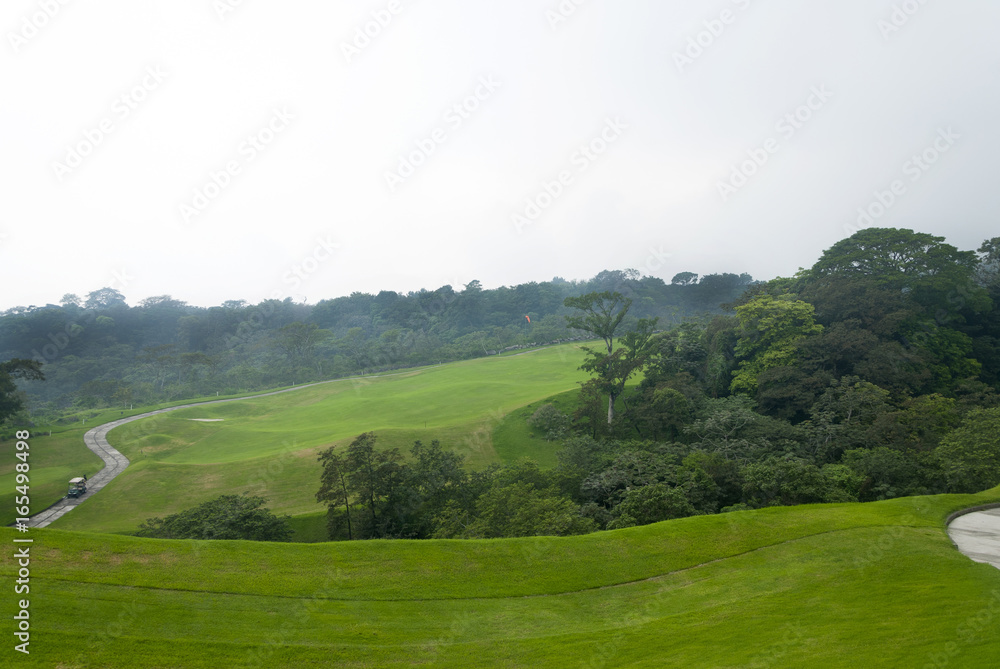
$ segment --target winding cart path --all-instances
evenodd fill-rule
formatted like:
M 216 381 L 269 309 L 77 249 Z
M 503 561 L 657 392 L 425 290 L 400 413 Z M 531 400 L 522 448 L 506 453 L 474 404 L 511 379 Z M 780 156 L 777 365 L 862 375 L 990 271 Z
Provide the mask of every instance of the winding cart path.
M 303 385 L 278 391 L 241 397 L 192 403 L 157 410 L 106 423 L 89 430 L 84 436 L 85 445 L 102 459 L 106 465 L 97 474 L 88 480 L 86 493 L 78 498 L 65 498 L 43 511 L 30 517 L 27 526 L 33 528 L 45 527 L 80 505 L 99 491 L 128 467 L 129 461 L 124 455 L 111 446 L 106 437 L 112 429 L 134 421 L 177 410 L 215 404 L 233 402 L 276 395 L 343 380 L 343 379 L 327 381 Z
M 976 511 L 962 515 L 954 519 L 948 526 L 949 535 L 960 551 L 974 561 L 989 564 L 1000 569 L 1000 508 L 994 508 L 985 510 Z

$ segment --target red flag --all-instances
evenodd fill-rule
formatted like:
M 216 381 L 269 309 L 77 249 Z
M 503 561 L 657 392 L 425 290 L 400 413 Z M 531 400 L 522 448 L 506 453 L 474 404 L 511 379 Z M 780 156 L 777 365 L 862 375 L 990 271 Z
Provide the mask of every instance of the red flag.
M 530 316 L 526 315 L 525 318 L 526 318 L 528 323 L 530 324 L 531 323 Z

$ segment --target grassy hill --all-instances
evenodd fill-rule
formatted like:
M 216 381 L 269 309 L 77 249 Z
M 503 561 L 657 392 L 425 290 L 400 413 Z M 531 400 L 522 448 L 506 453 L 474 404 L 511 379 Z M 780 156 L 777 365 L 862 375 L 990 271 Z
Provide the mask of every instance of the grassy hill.
M 31 656 L 17 657 L 17 666 L 70 667 L 471 667 L 991 667 L 1000 655 L 1000 570 L 971 562 L 953 547 L 943 528 L 951 511 L 1000 500 L 1000 487 L 987 493 L 901 499 L 878 503 L 784 507 L 691 518 L 586 536 L 474 541 L 384 541 L 303 544 L 150 540 L 86 531 L 125 532 L 152 515 L 165 515 L 226 491 L 265 494 L 277 511 L 294 513 L 297 536 L 319 539 L 322 520 L 313 498 L 319 473 L 314 455 L 329 444 L 343 444 L 362 431 L 376 430 L 382 445 L 407 448 L 414 439 L 438 439 L 466 455 L 474 466 L 528 455 L 552 465 L 554 449 L 522 421 L 548 398 L 566 407 L 572 402 L 582 353 L 575 347 L 560 347 L 518 356 L 486 359 L 404 372 L 398 375 L 339 381 L 286 394 L 184 409 L 113 430 L 111 439 L 134 463 L 123 476 L 51 528 L 31 531 L 31 593 L 0 600 L 0 614 L 11 621 L 21 596 L 31 601 Z M 96 466 L 82 446 L 82 426 L 32 438 L 33 486 L 60 488 L 67 473 Z M 12 539 L 26 536 L 0 527 L 9 550 L 0 552 L 0 576 L 13 584 L 18 568 Z M 90 425 L 118 416 L 92 416 Z M 0 485 L 11 475 L 0 468 Z
M 942 524 L 950 511 L 1000 499 L 1000 488 L 978 495 L 911 498 L 870 504 L 786 507 L 682 519 L 649 526 L 575 537 L 474 541 L 382 541 L 305 545 L 149 540 L 46 529 L 32 531 L 31 654 L 23 666 L 176 667 L 409 667 L 413 666 L 600 667 L 995 667 L 1000 653 L 1000 570 L 970 561 L 953 548 Z M 9 584 L 16 577 L 12 549 L 0 557 L 0 573 Z M 0 614 L 11 620 L 16 602 L 12 594 L 0 602 Z M 2 528 L 0 538 L 10 546 L 16 532 Z
M 101 492 L 53 525 L 60 529 L 128 533 L 146 519 L 179 511 L 223 493 L 251 492 L 268 498 L 270 509 L 292 515 L 313 514 L 320 509 L 314 499 L 320 472 L 316 454 L 330 445 L 347 443 L 361 432 L 376 431 L 381 447 L 398 447 L 406 453 L 414 440 L 441 439 L 442 445 L 465 455 L 470 466 L 477 468 L 489 463 L 534 454 L 531 445 L 494 449 L 493 430 L 508 412 L 577 387 L 577 382 L 588 378 L 578 368 L 584 357 L 578 345 L 564 345 L 511 356 L 486 358 L 407 371 L 392 375 L 345 379 L 284 394 L 179 410 L 128 424 L 109 432 L 109 441 L 133 462 L 129 468 Z M 553 460 L 554 445 L 535 439 L 541 461 Z

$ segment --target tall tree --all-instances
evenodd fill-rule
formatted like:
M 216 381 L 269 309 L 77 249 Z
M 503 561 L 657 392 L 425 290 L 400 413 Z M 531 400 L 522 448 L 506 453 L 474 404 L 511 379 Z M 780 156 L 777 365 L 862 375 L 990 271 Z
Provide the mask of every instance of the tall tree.
M 868 228 L 860 231 L 830 247 L 812 269 L 810 273 L 818 277 L 841 275 L 869 278 L 881 284 L 914 286 L 944 276 L 951 278 L 969 278 L 976 263 L 976 253 L 969 251 L 959 251 L 954 246 L 944 243 L 944 238 L 905 229 Z
M 330 447 L 320 453 L 318 460 L 322 463 L 321 486 L 316 495 L 317 502 L 328 504 L 328 514 L 334 514 L 340 506 L 344 506 L 349 540 L 353 540 L 353 530 L 351 522 L 351 497 L 352 493 L 349 483 L 349 471 L 347 459 Z
M 814 322 L 814 306 L 787 296 L 777 299 L 769 295 L 762 295 L 736 308 L 739 325 L 736 355 L 740 361 L 739 368 L 732 381 L 731 387 L 734 392 L 757 393 L 759 374 L 775 367 L 789 365 L 795 362 L 797 354 L 796 344 L 807 336 L 821 333 L 824 327 Z
M 284 351 L 296 362 L 300 362 L 310 357 L 318 343 L 329 336 L 329 332 L 322 330 L 314 323 L 306 323 L 295 321 L 279 329 L 276 337 L 277 345 Z
M 609 345 L 609 353 L 585 347 L 587 358 L 580 368 L 595 375 L 598 388 L 609 397 L 607 420 L 609 426 L 613 423 L 615 416 L 615 402 L 622 394 L 628 381 L 645 367 L 654 352 L 652 344 L 657 319 L 640 319 L 635 329 L 625 333 L 619 340 L 620 347 L 612 353 Z
M 87 309 L 100 309 L 112 307 L 122 307 L 126 306 L 125 297 L 120 291 L 109 287 L 105 287 L 88 293 L 85 305 Z
M 371 523 L 370 534 L 375 537 L 382 538 L 393 535 L 395 529 L 391 512 L 401 485 L 404 472 L 401 462 L 402 457 L 397 448 L 381 451 L 375 450 L 376 434 L 369 432 L 358 436 L 347 448 L 348 481 L 358 500 L 365 506 Z
M 975 286 L 973 278 L 980 261 L 975 252 L 959 250 L 939 237 L 906 229 L 883 228 L 868 228 L 842 240 L 826 251 L 812 269 L 804 273 L 804 278 L 811 286 L 808 292 L 823 295 L 838 284 L 846 280 L 865 287 L 866 291 L 881 290 L 922 308 L 927 315 L 941 321 L 952 318 L 963 308 L 975 310 L 989 309 L 989 301 L 986 293 Z
M 567 327 L 591 333 L 595 336 L 604 340 L 609 356 L 613 351 L 614 334 L 625 318 L 632 304 L 632 300 L 617 292 L 606 291 L 604 292 L 594 292 L 578 297 L 567 297 L 564 301 L 564 306 L 577 309 L 583 313 L 578 315 L 566 316 Z
M 671 281 L 672 285 L 684 286 L 696 284 L 699 278 L 698 274 L 690 272 L 680 272 L 673 277 Z
M 988 288 L 1000 287 L 1000 237 L 997 237 L 984 241 L 978 250 L 979 258 L 976 274 L 977 283 L 982 286 Z
M 44 375 L 41 369 L 41 363 L 33 360 L 14 358 L 0 364 L 0 425 L 24 408 L 23 401 L 17 392 L 16 379 L 31 380 L 44 380 Z
M 587 349 L 590 358 L 581 368 L 596 374 L 604 392 L 609 392 L 608 415 L 608 425 L 614 420 L 614 403 L 618 393 L 610 394 L 619 386 L 617 381 L 628 370 L 620 355 L 618 360 L 612 359 L 615 332 L 624 320 L 632 304 L 632 300 L 617 292 L 605 291 L 591 293 L 577 297 L 568 297 L 563 301 L 566 307 L 575 308 L 583 313 L 566 317 L 567 327 L 591 333 L 603 340 L 607 349 L 606 355 Z M 631 372 L 625 378 L 631 377 Z

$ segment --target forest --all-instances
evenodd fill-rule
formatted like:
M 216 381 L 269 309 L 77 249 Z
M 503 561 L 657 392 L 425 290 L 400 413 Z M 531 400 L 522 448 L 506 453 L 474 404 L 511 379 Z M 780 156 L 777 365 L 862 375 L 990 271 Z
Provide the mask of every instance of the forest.
M 0 360 L 31 359 L 43 363 L 45 382 L 26 380 L 19 384 L 31 415 L 49 420 L 81 410 L 145 404 L 200 396 L 237 393 L 379 371 L 479 357 L 518 347 L 555 342 L 574 336 L 565 326 L 564 298 L 592 291 L 618 290 L 634 300 L 633 314 L 659 318 L 664 325 L 707 314 L 721 313 L 720 305 L 737 299 L 754 280 L 747 274 L 699 275 L 682 271 L 669 283 L 631 270 L 602 272 L 589 281 L 554 280 L 486 290 L 475 280 L 457 291 L 450 286 L 404 294 L 384 290 L 376 295 L 356 293 L 311 305 L 271 299 L 254 305 L 232 300 L 214 308 L 195 307 L 167 296 L 150 297 L 131 307 L 119 291 L 105 287 L 82 297 L 67 293 L 58 304 L 12 308 L 0 314 Z M 32 417 L 26 412 L 18 420 L 26 424 Z
M 631 304 L 622 293 L 594 293 L 565 301 L 583 315 L 567 316 L 568 324 L 608 344 L 589 347 L 585 369 L 594 376 L 577 393 L 543 405 L 526 418 L 537 436 L 561 443 L 558 466 L 544 471 L 530 459 L 471 473 L 446 445 L 416 443 L 409 455 L 375 448 L 377 434 L 363 433 L 346 449 L 329 449 L 320 456 L 324 477 L 316 498 L 328 504 L 330 538 L 474 538 L 574 534 L 646 524 L 674 518 L 772 506 L 832 502 L 865 502 L 914 495 L 977 492 L 1000 484 L 1000 311 L 1000 237 L 986 241 L 976 252 L 958 250 L 939 237 L 897 229 L 865 229 L 829 248 L 814 266 L 791 277 L 754 284 L 721 315 L 656 331 L 656 320 L 624 318 Z

